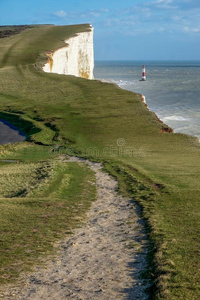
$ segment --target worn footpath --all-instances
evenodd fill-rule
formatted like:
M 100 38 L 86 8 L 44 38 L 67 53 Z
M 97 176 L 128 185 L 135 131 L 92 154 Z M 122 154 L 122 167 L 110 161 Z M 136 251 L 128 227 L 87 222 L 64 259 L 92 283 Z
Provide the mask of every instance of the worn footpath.
M 148 295 L 144 292 L 148 285 L 148 281 L 143 279 L 140 275 L 146 268 L 146 258 L 148 251 L 148 242 L 144 227 L 144 221 L 139 217 L 140 211 L 139 207 L 130 199 L 124 198 L 117 193 L 117 181 L 101 170 L 102 166 L 100 164 L 82 160 L 74 157 L 69 160 L 80 163 L 87 163 L 90 168 L 96 173 L 96 181 L 98 196 L 87 214 L 86 220 L 82 227 L 75 230 L 73 236 L 69 237 L 59 243 L 57 256 L 46 264 L 46 267 L 38 267 L 34 273 L 22 275 L 22 284 L 16 286 L 12 285 L 1 293 L 0 299 L 32 300 L 49 299 L 63 300 L 64 299 L 91 300 L 95 299 L 102 300 L 122 299 L 143 300 L 148 299 Z

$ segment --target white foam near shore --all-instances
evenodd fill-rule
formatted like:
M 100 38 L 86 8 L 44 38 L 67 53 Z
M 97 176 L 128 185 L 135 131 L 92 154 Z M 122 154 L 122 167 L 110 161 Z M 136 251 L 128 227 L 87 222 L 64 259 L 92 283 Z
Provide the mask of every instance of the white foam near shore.
M 173 116 L 168 116 L 163 118 L 164 121 L 189 121 L 190 119 L 189 118 L 185 118 L 181 116 L 171 115 Z
M 120 81 L 116 81 L 116 84 L 120 86 L 132 85 L 136 83 L 134 81 L 130 81 L 118 80 Z

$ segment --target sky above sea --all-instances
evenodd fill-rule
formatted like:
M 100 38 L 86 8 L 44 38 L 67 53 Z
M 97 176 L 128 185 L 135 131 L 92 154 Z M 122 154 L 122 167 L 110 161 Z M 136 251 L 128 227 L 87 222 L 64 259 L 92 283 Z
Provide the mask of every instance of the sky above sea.
M 0 25 L 41 24 L 70 25 L 70 24 L 91 23 L 94 27 L 94 47 L 96 60 L 200 60 L 200 0 L 128 0 L 124 1 L 114 0 L 38 0 L 31 1 L 23 0 L 0 0 Z

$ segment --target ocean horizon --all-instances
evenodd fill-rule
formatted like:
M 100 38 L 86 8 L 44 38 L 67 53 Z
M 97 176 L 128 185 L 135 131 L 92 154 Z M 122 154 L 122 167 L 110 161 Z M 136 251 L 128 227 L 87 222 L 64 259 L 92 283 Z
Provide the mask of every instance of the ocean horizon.
M 132 61 L 128 60 L 124 61 L 114 61 L 95 61 L 95 66 L 94 73 L 95 79 L 105 80 L 116 84 L 124 89 L 143 94 L 146 98 L 146 102 L 150 110 L 156 113 L 159 118 L 166 124 L 173 128 L 176 133 L 182 133 L 191 135 L 200 138 L 200 60 L 162 60 L 154 61 L 156 60 Z M 143 63 L 146 67 L 146 81 L 140 81 L 142 77 L 142 69 Z

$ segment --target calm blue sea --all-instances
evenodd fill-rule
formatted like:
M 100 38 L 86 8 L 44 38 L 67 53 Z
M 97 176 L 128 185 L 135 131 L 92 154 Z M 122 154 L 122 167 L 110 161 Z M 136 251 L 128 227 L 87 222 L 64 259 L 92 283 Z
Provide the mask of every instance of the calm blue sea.
M 101 79 L 113 82 L 128 90 L 141 93 L 145 95 L 148 107 L 158 115 L 160 119 L 174 129 L 175 132 L 184 133 L 196 136 L 200 139 L 200 61 L 113 61 L 99 62 L 99 61 L 95 63 L 95 70 L 94 74 L 96 79 Z M 147 81 L 144 82 L 140 81 L 142 74 L 142 66 L 144 63 L 146 67 L 146 71 Z

